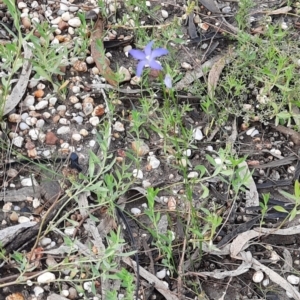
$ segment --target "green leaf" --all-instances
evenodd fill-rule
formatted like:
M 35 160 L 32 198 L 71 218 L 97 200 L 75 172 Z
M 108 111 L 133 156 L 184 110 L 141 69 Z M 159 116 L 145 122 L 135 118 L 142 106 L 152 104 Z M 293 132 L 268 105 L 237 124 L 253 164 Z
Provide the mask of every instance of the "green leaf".
M 200 171 L 200 178 L 204 177 L 203 176 L 207 171 L 205 167 L 206 166 L 201 165 L 197 165 L 195 168 L 196 171 Z
M 201 184 L 201 189 L 202 187 L 203 192 L 201 196 L 202 199 L 204 199 L 209 196 L 209 190 L 205 185 Z
M 276 211 L 281 212 L 288 213 L 288 211 L 281 206 L 277 206 L 279 205 L 273 207 Z

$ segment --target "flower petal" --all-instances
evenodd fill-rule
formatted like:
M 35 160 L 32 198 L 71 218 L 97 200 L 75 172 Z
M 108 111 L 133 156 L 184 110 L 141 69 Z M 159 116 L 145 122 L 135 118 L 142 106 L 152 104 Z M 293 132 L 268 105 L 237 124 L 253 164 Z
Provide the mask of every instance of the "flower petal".
M 154 42 L 155 41 L 153 41 L 149 42 L 146 46 L 145 45 L 144 52 L 146 56 L 150 56 L 152 52 L 152 46 Z
M 167 49 L 163 48 L 156 48 L 158 49 L 154 49 L 151 54 L 151 58 L 153 59 L 157 57 L 164 56 L 162 55 L 166 55 L 170 52 Z
M 172 88 L 172 79 L 170 75 L 168 74 L 167 73 L 164 79 L 165 86 L 170 89 Z
M 140 50 L 134 49 L 133 49 L 129 51 L 129 53 L 134 59 L 141 60 L 145 59 L 146 56 L 144 52 Z
M 140 77 L 142 75 L 143 69 L 148 62 L 147 60 L 142 60 L 138 63 L 136 73 L 136 76 Z
M 160 63 L 157 61 L 153 59 L 149 61 L 149 64 L 150 68 L 158 70 L 162 70 L 163 69 Z

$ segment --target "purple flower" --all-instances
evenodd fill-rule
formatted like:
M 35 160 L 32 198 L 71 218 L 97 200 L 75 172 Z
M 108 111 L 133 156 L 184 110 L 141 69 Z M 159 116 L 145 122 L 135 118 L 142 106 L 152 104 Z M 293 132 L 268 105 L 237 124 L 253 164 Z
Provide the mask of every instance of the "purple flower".
M 169 53 L 168 50 L 167 50 L 163 48 L 159 48 L 152 50 L 153 41 L 151 41 L 151 42 L 147 44 L 144 50 L 144 51 L 133 49 L 129 51 L 129 54 L 133 56 L 133 58 L 139 60 L 137 67 L 136 76 L 140 77 L 142 73 L 144 67 L 148 66 L 153 69 L 158 70 L 162 70 L 162 67 L 159 62 L 155 59 L 158 57 L 165 55 Z
M 168 74 L 167 73 L 164 79 L 164 83 L 167 88 L 170 89 L 172 88 L 172 79 L 170 75 Z

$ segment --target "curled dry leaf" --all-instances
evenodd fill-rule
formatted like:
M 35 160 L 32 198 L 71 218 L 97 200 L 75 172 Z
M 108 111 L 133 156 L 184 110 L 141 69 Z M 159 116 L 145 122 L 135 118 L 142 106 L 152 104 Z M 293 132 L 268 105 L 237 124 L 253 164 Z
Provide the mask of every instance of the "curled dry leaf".
M 117 86 L 117 82 L 115 79 L 115 75 L 109 66 L 106 59 L 104 53 L 105 55 L 104 51 L 99 51 L 97 44 L 97 40 L 102 40 L 103 30 L 103 20 L 101 16 L 98 16 L 98 19 L 95 24 L 92 32 L 91 39 L 91 55 L 95 61 L 96 65 L 99 70 L 101 75 L 105 78 L 108 83 L 113 86 Z

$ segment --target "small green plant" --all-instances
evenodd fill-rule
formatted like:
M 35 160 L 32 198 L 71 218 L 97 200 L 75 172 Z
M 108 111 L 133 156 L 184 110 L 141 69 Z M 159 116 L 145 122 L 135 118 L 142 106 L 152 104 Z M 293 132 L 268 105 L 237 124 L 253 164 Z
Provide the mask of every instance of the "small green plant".
M 268 206 L 269 199 L 270 197 L 270 193 L 266 194 L 262 194 L 263 200 L 263 201 L 259 203 L 259 205 L 261 209 L 261 216 L 260 225 L 261 227 L 264 223 L 264 218 L 267 212 L 269 207 Z
M 292 221 L 296 216 L 300 214 L 300 208 L 299 210 L 300 202 L 300 184 L 298 180 L 296 180 L 294 186 L 294 193 L 293 195 L 285 191 L 281 190 L 280 191 L 281 194 L 289 199 L 294 202 L 294 206 L 292 210 L 290 212 L 281 206 L 274 206 L 274 209 L 280 212 L 288 213 L 287 214 L 287 219 L 290 221 Z

